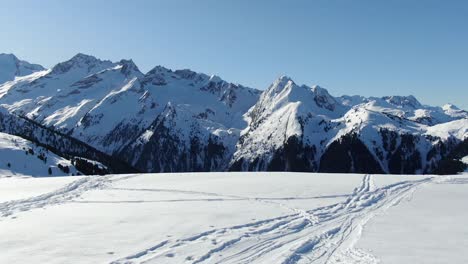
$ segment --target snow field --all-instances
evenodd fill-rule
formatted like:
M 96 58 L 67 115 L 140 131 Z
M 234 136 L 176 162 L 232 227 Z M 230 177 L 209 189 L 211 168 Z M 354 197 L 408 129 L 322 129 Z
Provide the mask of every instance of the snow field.
M 31 178 L 0 178 L 0 246 L 4 249 L 0 255 L 0 262 L 32 263 L 223 263 L 378 263 L 382 255 L 384 260 L 392 249 L 382 248 L 374 240 L 389 236 L 394 240 L 401 239 L 390 235 L 400 228 L 404 228 L 405 222 L 392 221 L 386 222 L 387 216 L 396 212 L 395 219 L 400 217 L 399 209 L 413 204 L 412 199 L 425 204 L 425 199 L 416 200 L 413 196 L 426 192 L 429 196 L 434 189 L 439 197 L 453 189 L 458 190 L 440 201 L 440 205 L 459 199 L 462 195 L 467 176 L 448 177 L 287 173 L 195 173 L 118 175 L 35 179 Z M 452 213 L 457 226 L 445 225 L 445 229 L 452 229 L 451 236 L 455 236 L 462 226 L 464 215 Z M 378 226 L 382 220 L 385 227 L 367 231 L 368 223 Z M 415 221 L 431 214 L 429 209 L 427 214 L 413 215 Z M 416 242 L 423 244 L 432 242 L 427 238 Z M 451 245 L 455 251 L 458 245 Z

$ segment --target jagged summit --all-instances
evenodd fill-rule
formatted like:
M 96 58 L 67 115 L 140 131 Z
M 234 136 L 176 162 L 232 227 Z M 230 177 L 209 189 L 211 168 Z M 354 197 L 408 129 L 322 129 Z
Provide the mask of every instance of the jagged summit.
M 421 103 L 412 95 L 408 95 L 410 96 L 385 96 L 381 98 L 389 103 L 399 107 L 407 107 L 416 108 L 421 106 Z
M 77 54 L 70 59 L 70 60 L 75 61 L 93 61 L 98 60 L 97 58 L 91 55 L 86 54 L 82 53 L 77 53 Z
M 275 83 L 286 83 L 290 81 L 293 81 L 292 78 L 286 75 L 282 75 L 278 77 L 275 81 Z
M 211 82 L 215 82 L 216 83 L 224 81 L 218 76 L 216 75 L 212 75 L 209 77 L 209 81 Z
M 118 64 L 122 66 L 121 71 L 124 75 L 129 76 L 133 73 L 137 73 L 142 74 L 138 67 L 137 66 L 133 61 L 132 59 L 127 60 L 125 59 L 121 59 Z
M 285 88 L 289 86 L 290 87 L 294 85 L 296 85 L 293 80 L 289 77 L 285 75 L 282 75 L 273 82 L 266 91 L 271 94 L 272 93 L 277 93 L 281 91 Z
M 156 74 L 157 73 L 161 73 L 172 72 L 172 70 L 160 65 L 158 65 L 156 66 L 146 73 L 146 75 Z
M 330 111 L 334 111 L 339 107 L 343 108 L 343 106 L 338 103 L 337 99 L 330 95 L 327 89 L 321 87 L 317 85 L 315 85 L 311 88 L 315 95 L 314 98 L 315 103 L 322 108 L 324 108 Z
M 175 70 L 174 73 L 179 77 L 183 79 L 192 80 L 193 80 L 197 78 L 201 79 L 200 78 L 200 77 L 205 78 L 209 76 L 203 75 L 205 74 L 201 75 L 196 72 L 189 69 L 182 69 L 178 70 Z
M 116 65 L 110 61 L 106 60 L 105 61 L 98 59 L 94 56 L 88 55 L 82 53 L 78 53 L 70 59 L 66 61 L 59 63 L 52 68 L 51 73 L 54 74 L 64 74 L 72 70 L 76 70 L 80 69 L 85 71 L 88 73 L 96 72 Z
M 272 83 L 267 90 L 265 90 L 255 108 L 252 112 L 255 112 L 257 116 L 259 112 L 263 112 L 267 110 L 272 112 L 288 104 L 295 104 L 300 105 L 303 111 L 308 111 L 317 114 L 322 114 L 327 113 L 335 116 L 343 113 L 345 107 L 339 103 L 334 97 L 329 94 L 327 90 L 317 85 L 311 87 L 304 85 L 298 86 L 289 76 L 281 76 Z
M 8 53 L 0 53 L 0 59 L 7 59 L 14 60 L 18 60 L 18 59 L 14 54 Z

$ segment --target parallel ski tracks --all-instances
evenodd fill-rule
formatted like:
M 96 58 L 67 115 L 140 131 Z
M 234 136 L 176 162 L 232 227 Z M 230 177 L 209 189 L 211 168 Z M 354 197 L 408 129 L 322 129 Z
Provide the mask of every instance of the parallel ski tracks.
M 447 184 L 466 184 L 467 180 L 436 177 L 429 177 L 418 180 L 403 181 L 380 187 L 375 187 L 372 174 L 363 176 L 361 183 L 341 202 L 326 206 L 306 210 L 295 208 L 283 203 L 279 199 L 255 198 L 223 194 L 171 189 L 133 189 L 113 188 L 111 183 L 128 179 L 137 175 L 119 176 L 85 177 L 76 180 L 54 191 L 34 197 L 0 203 L 0 221 L 25 211 L 73 201 L 87 191 L 97 189 L 107 189 L 131 191 L 168 192 L 191 195 L 216 197 L 219 201 L 236 200 L 246 200 L 250 202 L 272 204 L 289 210 L 291 214 L 222 228 L 216 228 L 186 237 L 159 241 L 153 245 L 112 262 L 113 263 L 209 263 L 251 263 L 255 261 L 266 263 L 353 263 L 357 257 L 362 263 L 377 263 L 377 258 L 353 247 L 361 235 L 363 227 L 371 218 L 411 196 L 414 190 L 426 183 Z
M 421 185 L 432 181 L 434 178 L 427 178 L 400 182 L 378 188 L 375 187 L 372 175 L 365 175 L 360 185 L 342 202 L 327 206 L 306 210 L 294 208 L 278 203 L 276 204 L 289 208 L 293 213 L 289 215 L 252 222 L 241 225 L 209 230 L 189 237 L 163 241 L 157 243 L 153 250 L 145 249 L 129 257 L 124 257 L 111 263 L 172 263 L 237 263 L 251 263 L 255 261 L 269 263 L 348 263 L 358 255 L 365 256 L 369 263 L 376 263 L 376 258 L 353 248 L 360 236 L 364 225 L 374 216 L 410 196 L 413 191 Z M 193 255 L 189 252 L 200 252 L 200 248 L 205 249 L 205 254 Z M 277 203 L 274 201 L 250 199 L 257 202 Z M 183 253 L 188 255 L 178 256 Z M 172 259 L 167 258 L 168 254 Z

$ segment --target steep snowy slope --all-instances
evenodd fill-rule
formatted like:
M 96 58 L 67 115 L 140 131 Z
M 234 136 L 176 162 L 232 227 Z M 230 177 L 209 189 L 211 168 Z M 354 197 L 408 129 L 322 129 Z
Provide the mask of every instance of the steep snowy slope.
M 15 77 L 19 77 L 29 75 L 35 72 L 42 71 L 45 69 L 37 64 L 31 64 L 23 60 L 19 60 L 16 56 L 12 54 L 8 54 L 0 53 L 0 84 L 4 83 L 8 81 L 14 81 Z
M 53 153 L 22 138 L 0 132 L 0 177 L 16 175 L 33 176 L 54 176 L 77 175 L 78 171 L 70 161 L 58 156 Z
M 339 103 L 324 89 L 318 86 L 312 87 L 296 85 L 290 78 L 283 76 L 277 80 L 263 93 L 258 102 L 246 115 L 249 119 L 249 126 L 244 130 L 231 165 L 232 170 L 284 170 L 315 171 L 319 168 L 317 161 L 320 156 L 320 143 L 325 141 L 329 136 L 327 132 L 330 128 L 330 119 L 339 117 L 345 113 L 347 108 Z

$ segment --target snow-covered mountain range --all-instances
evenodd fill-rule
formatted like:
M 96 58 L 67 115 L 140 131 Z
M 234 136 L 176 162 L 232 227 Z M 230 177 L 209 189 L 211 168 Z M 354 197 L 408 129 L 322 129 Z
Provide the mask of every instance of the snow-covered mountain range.
M 78 54 L 72 58 L 49 69 L 19 60 L 14 55 L 0 55 L 0 131 L 12 134 L 37 142 L 67 158 L 80 157 L 101 162 L 113 173 L 133 171 L 153 172 L 252 170 L 396 173 L 441 173 L 460 169 L 460 164 L 451 160 L 468 155 L 468 112 L 451 105 L 436 107 L 422 105 L 414 96 L 396 96 L 376 97 L 348 96 L 334 97 L 323 87 L 298 85 L 288 77 L 279 77 L 265 92 L 225 81 L 217 76 L 211 76 L 189 70 L 172 70 L 159 66 L 143 74 L 131 60 L 115 62 L 101 60 L 89 55 Z
M 441 160 L 448 156 L 450 151 L 468 139 L 468 113 L 451 105 L 440 107 L 424 106 L 412 96 L 389 96 L 381 98 L 368 98 L 357 96 L 332 97 L 325 89 L 318 86 L 310 87 L 304 85 L 300 86 L 288 77 L 280 77 L 262 95 L 258 102 L 246 115 L 249 119 L 249 124 L 242 134 L 231 163 L 231 170 L 277 170 L 339 172 L 386 173 L 428 173 L 436 171 Z M 467 152 L 466 146 L 461 152 Z

